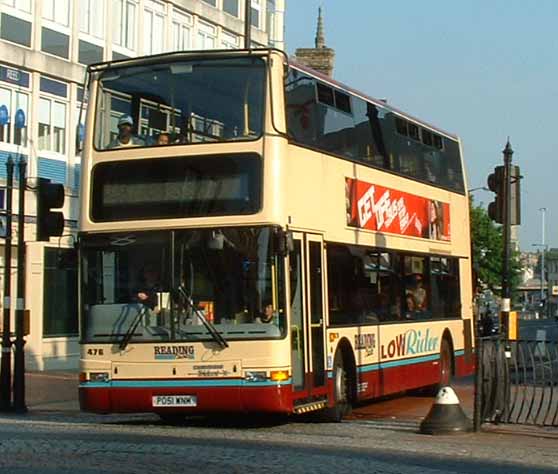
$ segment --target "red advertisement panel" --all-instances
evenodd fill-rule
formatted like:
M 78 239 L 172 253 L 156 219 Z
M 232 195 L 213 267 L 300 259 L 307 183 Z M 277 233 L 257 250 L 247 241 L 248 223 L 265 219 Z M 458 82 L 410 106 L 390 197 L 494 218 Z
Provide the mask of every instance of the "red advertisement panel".
M 349 226 L 388 233 L 419 237 L 435 240 L 450 241 L 450 213 L 449 204 L 381 186 L 350 178 L 345 178 L 347 223 Z

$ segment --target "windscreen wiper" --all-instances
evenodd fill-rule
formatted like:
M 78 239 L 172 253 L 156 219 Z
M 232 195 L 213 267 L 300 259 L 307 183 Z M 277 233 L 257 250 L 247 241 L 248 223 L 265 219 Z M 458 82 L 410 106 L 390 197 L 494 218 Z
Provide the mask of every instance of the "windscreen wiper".
M 147 306 L 142 306 L 138 311 L 131 323 L 130 326 L 124 336 L 119 345 L 119 350 L 124 350 L 129 343 L 132 337 L 142 318 L 146 313 Z
M 182 284 L 178 288 L 179 295 L 183 298 L 190 307 L 201 321 L 217 343 L 223 348 L 229 347 L 228 342 L 224 338 L 217 330 L 212 323 L 207 320 L 202 312 L 197 308 L 196 308 L 186 290 Z

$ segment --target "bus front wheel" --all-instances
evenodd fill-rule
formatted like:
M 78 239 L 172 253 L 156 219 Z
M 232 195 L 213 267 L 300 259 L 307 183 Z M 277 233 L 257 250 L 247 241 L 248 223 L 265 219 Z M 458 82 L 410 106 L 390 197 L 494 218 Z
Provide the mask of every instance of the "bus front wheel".
M 344 416 L 350 413 L 350 409 L 351 407 L 349 398 L 350 388 L 350 380 L 345 365 L 342 352 L 338 350 L 335 356 L 333 366 L 333 406 L 322 411 L 324 421 L 335 422 L 340 422 Z

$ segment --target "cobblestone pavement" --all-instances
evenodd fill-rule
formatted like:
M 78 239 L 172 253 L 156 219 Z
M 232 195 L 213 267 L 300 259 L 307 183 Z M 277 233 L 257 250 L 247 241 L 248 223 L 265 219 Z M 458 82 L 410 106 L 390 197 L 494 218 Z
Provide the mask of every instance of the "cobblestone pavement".
M 355 416 L 340 424 L 315 423 L 295 418 L 286 423 L 274 423 L 269 420 L 191 419 L 180 425 L 166 425 L 153 415 L 95 415 L 80 412 L 77 401 L 77 372 L 51 372 L 47 373 L 28 373 L 26 378 L 28 415 L 0 414 L 0 473 L 58 474 L 183 473 L 205 472 L 220 473 L 324 473 L 357 471 L 369 474 L 439 474 L 443 473 L 506 474 L 535 474 L 558 473 L 558 430 L 523 430 L 511 427 L 495 428 L 489 433 L 434 437 L 416 434 L 421 417 L 431 400 L 412 398 L 390 400 L 355 410 Z M 470 398 L 466 384 L 458 390 L 464 399 Z
M 200 472 L 229 473 L 261 472 L 278 473 L 292 472 L 319 473 L 360 471 L 368 473 L 389 474 L 494 473 L 498 474 L 541 473 L 558 473 L 555 432 L 549 432 L 548 438 L 497 433 L 469 434 L 447 437 L 418 435 L 414 422 L 356 421 L 333 424 L 292 421 L 288 423 L 274 424 L 260 420 L 251 424 L 245 420 L 225 423 L 219 420 L 190 420 L 181 425 L 166 426 L 152 415 L 108 416 L 44 410 L 31 412 L 24 416 L 0 415 L 0 472 L 37 474 L 148 473 L 187 473 Z

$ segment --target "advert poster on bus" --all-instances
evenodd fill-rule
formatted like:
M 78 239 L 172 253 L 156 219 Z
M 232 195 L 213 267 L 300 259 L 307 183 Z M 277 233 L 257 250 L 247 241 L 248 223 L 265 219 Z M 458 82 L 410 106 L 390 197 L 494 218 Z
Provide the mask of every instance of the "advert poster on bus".
M 449 204 L 378 185 L 350 178 L 345 179 L 347 225 L 354 227 L 388 233 L 446 241 L 450 241 L 450 215 Z

